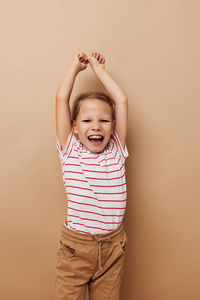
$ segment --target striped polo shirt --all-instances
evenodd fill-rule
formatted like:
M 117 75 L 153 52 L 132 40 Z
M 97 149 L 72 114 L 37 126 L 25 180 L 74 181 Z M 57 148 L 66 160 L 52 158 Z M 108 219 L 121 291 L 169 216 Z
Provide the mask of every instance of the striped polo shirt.
M 122 222 L 126 207 L 127 197 L 127 193 L 125 169 L 125 159 L 129 156 L 126 144 L 124 150 L 116 132 L 114 131 L 106 147 L 103 152 L 97 154 L 90 151 L 82 144 L 80 140 L 76 138 L 72 130 L 67 140 L 65 149 L 62 150 L 59 140 L 56 137 L 56 142 L 57 150 L 61 163 L 63 181 L 66 191 L 68 202 L 68 206 L 66 219 L 63 224 L 70 229 L 86 234 L 98 234 L 107 233 L 117 229 Z

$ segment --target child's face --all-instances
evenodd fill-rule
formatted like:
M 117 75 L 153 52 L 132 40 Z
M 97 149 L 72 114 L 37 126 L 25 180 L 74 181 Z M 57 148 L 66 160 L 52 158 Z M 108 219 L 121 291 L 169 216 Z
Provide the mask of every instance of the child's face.
M 90 151 L 94 153 L 99 153 L 103 151 L 110 139 L 111 134 L 113 133 L 114 127 L 114 122 L 112 119 L 112 113 L 111 108 L 107 102 L 96 99 L 85 99 L 80 105 L 80 109 L 75 122 L 73 120 L 73 128 L 74 132 L 78 137 L 83 145 Z

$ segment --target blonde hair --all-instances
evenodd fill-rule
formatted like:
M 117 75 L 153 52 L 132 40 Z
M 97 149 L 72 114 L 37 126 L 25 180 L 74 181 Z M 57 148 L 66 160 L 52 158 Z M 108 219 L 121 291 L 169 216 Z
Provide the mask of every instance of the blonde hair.
M 75 99 L 73 105 L 71 115 L 72 120 L 76 120 L 78 114 L 80 110 L 81 102 L 87 99 L 97 99 L 105 102 L 108 103 L 111 108 L 112 116 L 112 120 L 116 120 L 115 119 L 114 102 L 111 97 L 106 94 L 102 92 L 96 91 L 90 91 L 92 92 L 87 92 L 79 94 Z

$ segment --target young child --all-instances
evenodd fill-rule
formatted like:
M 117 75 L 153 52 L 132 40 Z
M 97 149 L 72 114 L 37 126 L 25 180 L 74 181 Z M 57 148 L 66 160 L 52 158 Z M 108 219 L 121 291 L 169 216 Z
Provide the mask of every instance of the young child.
M 63 179 L 68 201 L 67 215 L 61 231 L 60 241 L 58 247 L 55 279 L 56 289 L 56 300 L 84 300 L 88 285 L 90 300 L 118 300 L 120 295 L 120 287 L 122 278 L 124 262 L 124 255 L 127 249 L 127 236 L 123 224 L 123 217 L 125 212 L 127 197 L 125 167 L 125 160 L 128 156 L 126 142 L 128 111 L 128 102 L 127 97 L 117 84 L 105 70 L 105 58 L 97 52 L 92 52 L 89 59 L 85 53 L 81 52 L 75 55 L 70 69 L 59 86 L 56 96 L 56 116 L 57 150 L 61 162 Z M 88 63 L 97 77 L 106 89 L 108 94 L 100 92 L 89 92 L 80 94 L 75 101 L 72 112 L 70 112 L 69 101 L 75 79 L 79 72 L 87 68 Z

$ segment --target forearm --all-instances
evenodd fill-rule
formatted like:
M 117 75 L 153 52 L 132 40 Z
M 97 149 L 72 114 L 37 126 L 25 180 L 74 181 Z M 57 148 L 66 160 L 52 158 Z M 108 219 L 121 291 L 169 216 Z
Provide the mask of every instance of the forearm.
M 73 88 L 76 77 L 78 73 L 77 69 L 72 65 L 64 77 L 59 86 L 57 90 L 56 97 L 56 99 L 61 99 L 67 101 L 69 101 L 70 96 Z
M 101 82 L 106 89 L 109 94 L 115 103 L 116 104 L 120 104 L 125 103 L 129 100 L 128 99 L 126 95 L 119 86 L 113 79 L 105 70 L 105 69 L 100 68 L 97 70 L 95 70 L 95 74 L 97 77 Z

